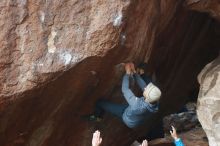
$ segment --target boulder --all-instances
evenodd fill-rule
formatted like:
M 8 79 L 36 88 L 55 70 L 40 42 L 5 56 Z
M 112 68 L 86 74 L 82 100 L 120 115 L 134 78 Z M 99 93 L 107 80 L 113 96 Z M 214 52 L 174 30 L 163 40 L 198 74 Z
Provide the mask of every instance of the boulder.
M 220 57 L 219 57 L 213 61 L 206 66 L 201 72 L 198 78 L 199 81 L 201 86 L 200 85 L 200 90 L 198 99 L 197 108 L 198 117 L 208 137 L 210 146 L 219 146 L 220 144 L 220 79 L 219 75 L 220 69 Z

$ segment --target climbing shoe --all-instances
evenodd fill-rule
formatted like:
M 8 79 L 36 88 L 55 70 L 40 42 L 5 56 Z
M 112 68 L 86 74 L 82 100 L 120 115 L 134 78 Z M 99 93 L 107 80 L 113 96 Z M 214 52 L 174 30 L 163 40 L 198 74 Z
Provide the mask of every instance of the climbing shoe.
M 92 114 L 93 115 L 89 115 L 83 116 L 83 119 L 88 121 L 97 122 L 101 122 L 102 120 L 102 118 L 96 116 Z

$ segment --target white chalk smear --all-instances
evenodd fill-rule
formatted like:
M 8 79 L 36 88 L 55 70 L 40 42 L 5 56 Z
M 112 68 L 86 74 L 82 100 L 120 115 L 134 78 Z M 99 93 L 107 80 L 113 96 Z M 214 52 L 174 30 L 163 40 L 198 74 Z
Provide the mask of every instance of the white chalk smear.
M 121 10 L 120 13 L 119 11 L 117 15 L 114 19 L 113 26 L 120 26 L 122 23 L 122 15 Z
M 40 12 L 40 16 L 41 22 L 44 22 L 45 18 L 45 13 L 41 11 Z
M 66 52 L 62 53 L 60 55 L 61 60 L 63 61 L 65 65 L 67 65 L 71 62 L 72 56 L 70 53 Z
M 56 47 L 54 43 L 54 40 L 57 34 L 57 32 L 52 29 L 50 36 L 49 36 L 47 45 L 48 47 L 48 52 L 50 53 L 54 53 L 56 49 Z

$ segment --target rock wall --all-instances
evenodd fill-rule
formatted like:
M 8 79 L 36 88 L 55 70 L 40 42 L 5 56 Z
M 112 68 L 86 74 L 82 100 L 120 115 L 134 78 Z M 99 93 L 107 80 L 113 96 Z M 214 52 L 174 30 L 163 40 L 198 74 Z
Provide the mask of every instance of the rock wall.
M 193 10 L 202 12 L 210 14 L 210 16 L 211 16 L 219 21 L 220 19 L 220 15 L 219 13 L 220 9 L 219 4 L 220 6 L 220 1 L 216 0 L 208 0 L 210 1 L 204 0 L 186 0 L 186 3 L 187 7 L 188 7 Z
M 1 67 L 0 97 L 0 101 L 7 100 L 13 97 L 14 100 L 16 94 L 22 93 L 42 85 L 56 78 L 66 70 L 71 68 L 82 60 L 91 56 L 104 56 L 107 52 L 113 48 L 119 43 L 122 24 L 127 8 L 130 2 L 128 1 L 106 1 L 94 0 L 90 1 L 86 0 L 57 1 L 51 0 L 39 0 L 35 1 L 19 0 L 4 0 L 0 2 L 1 11 L 0 22 L 1 33 L 0 37 L 1 47 L 0 54 L 1 59 L 0 63 Z
M 220 81 L 219 77 L 220 67 L 220 57 L 217 58 L 217 59 L 210 63 L 203 69 L 198 78 L 199 81 L 201 86 L 200 87 L 200 91 L 198 101 L 198 106 L 197 111 L 199 119 L 208 137 L 210 146 L 219 146 L 220 144 L 220 89 Z
M 187 10 L 183 0 L 113 0 L 109 1 L 97 0 L 66 0 L 62 1 L 54 0 L 1 0 L 0 5 L 0 47 L 0 131 L 0 145 L 5 146 L 58 146 L 63 145 L 67 146 L 90 145 L 92 131 L 100 128 L 104 136 L 103 145 L 128 145 L 136 139 L 137 133 L 129 129 L 115 118 L 108 115 L 101 124 L 89 123 L 81 119 L 81 115 L 91 113 L 95 102 L 99 98 L 107 98 L 118 102 L 122 100 L 120 90 L 122 72 L 117 64 L 123 61 L 132 60 L 136 63 L 148 61 L 150 73 L 154 71 L 163 93 L 160 110 L 162 115 L 178 110 L 187 100 L 190 93 L 199 87 L 197 82 L 196 77 L 203 67 L 216 56 L 219 40 L 216 31 L 219 27 L 215 21 L 205 14 L 201 14 Z M 148 123 L 142 130 L 146 132 L 152 124 Z

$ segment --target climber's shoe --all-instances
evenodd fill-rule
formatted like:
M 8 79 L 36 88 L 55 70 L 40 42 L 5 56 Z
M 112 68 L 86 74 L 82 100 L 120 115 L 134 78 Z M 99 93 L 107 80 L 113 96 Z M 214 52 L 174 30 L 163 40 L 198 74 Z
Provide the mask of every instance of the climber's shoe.
M 101 122 L 103 119 L 93 114 L 89 114 L 91 115 L 86 115 L 81 118 L 85 120 L 87 121 L 96 122 Z

